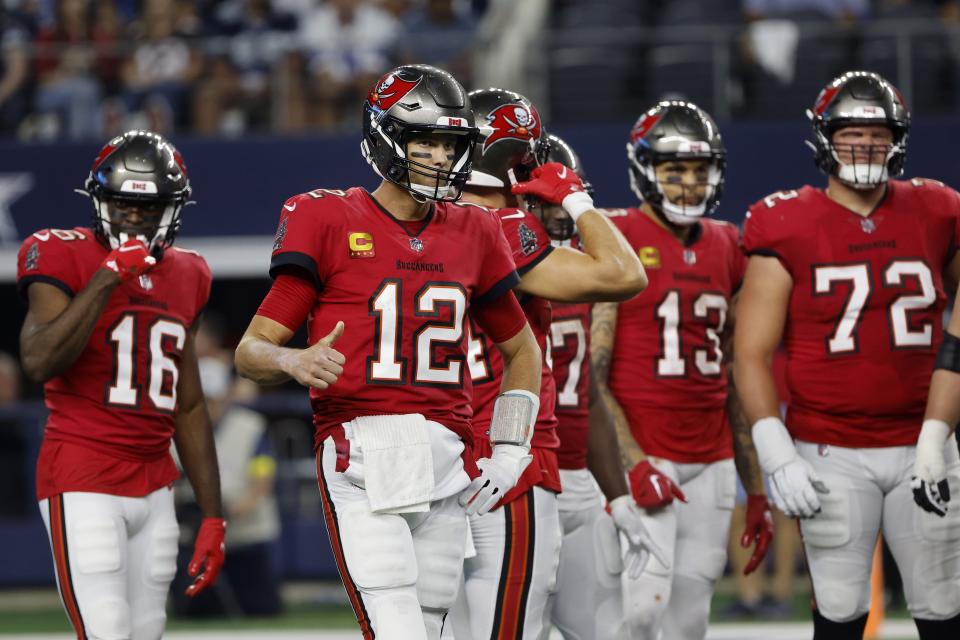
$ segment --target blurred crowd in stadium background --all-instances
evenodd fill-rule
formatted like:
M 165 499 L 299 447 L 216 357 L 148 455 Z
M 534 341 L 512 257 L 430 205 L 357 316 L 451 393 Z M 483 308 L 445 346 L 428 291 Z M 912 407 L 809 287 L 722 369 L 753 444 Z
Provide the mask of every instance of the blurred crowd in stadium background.
M 914 108 L 930 113 L 951 111 L 957 107 L 960 36 L 960 5 L 957 0 L 539 0 L 520 2 L 489 0 L 4 0 L 0 25 L 0 133 L 26 140 L 77 139 L 108 136 L 136 125 L 166 133 L 189 132 L 205 135 L 238 135 L 248 132 L 296 133 L 357 128 L 357 99 L 385 68 L 414 60 L 448 68 L 469 87 L 495 83 L 523 87 L 555 123 L 612 117 L 631 118 L 649 102 L 667 95 L 684 95 L 719 117 L 779 117 L 810 99 L 826 79 L 847 68 L 869 67 L 896 81 Z

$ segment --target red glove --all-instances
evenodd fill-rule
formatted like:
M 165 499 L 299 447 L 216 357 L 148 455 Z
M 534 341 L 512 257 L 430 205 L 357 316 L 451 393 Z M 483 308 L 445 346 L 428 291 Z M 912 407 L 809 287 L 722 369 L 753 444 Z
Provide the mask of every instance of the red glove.
M 225 547 L 224 540 L 226 524 L 225 520 L 221 518 L 203 518 L 195 543 L 194 553 L 188 568 L 189 575 L 197 578 L 185 591 L 187 596 L 193 597 L 208 587 L 215 583 L 225 559 Z M 203 573 L 198 576 L 201 568 L 203 562 Z
M 750 559 L 743 571 L 743 575 L 748 575 L 758 568 L 765 556 L 774 534 L 774 527 L 770 507 L 765 495 L 748 495 L 745 528 L 740 541 L 741 547 L 747 548 L 756 540 L 756 546 Z
M 648 460 L 644 460 L 636 465 L 628 474 L 630 483 L 631 492 L 637 505 L 645 509 L 657 509 L 667 506 L 675 499 L 686 502 L 685 496 L 678 486 L 668 477 L 651 465 Z
M 130 239 L 114 250 L 104 259 L 101 267 L 109 269 L 119 274 L 121 281 L 124 282 L 134 277 L 139 276 L 148 271 L 156 265 L 156 259 L 149 252 L 145 244 L 137 239 Z
M 562 204 L 565 197 L 573 193 L 584 192 L 583 183 L 574 171 L 557 162 L 550 162 L 534 169 L 531 174 L 531 180 L 513 185 L 512 192 L 518 195 L 532 195 L 551 204 Z

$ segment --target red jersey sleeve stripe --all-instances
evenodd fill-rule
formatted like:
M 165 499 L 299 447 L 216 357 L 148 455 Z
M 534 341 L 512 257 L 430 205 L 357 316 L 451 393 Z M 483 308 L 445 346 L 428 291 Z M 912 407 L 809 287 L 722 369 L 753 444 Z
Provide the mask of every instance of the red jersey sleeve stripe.
M 285 269 L 292 267 L 303 271 L 308 278 L 313 284 L 317 291 L 322 290 L 322 281 L 319 275 L 318 267 L 316 261 L 309 255 L 304 253 L 291 251 L 277 254 L 272 257 L 269 272 L 270 277 L 275 279 L 284 272 Z
M 20 279 L 17 284 L 18 292 L 23 299 L 26 299 L 29 285 L 38 282 L 49 284 L 56 287 L 72 298 L 76 294 L 66 283 L 59 279 L 51 276 L 41 275 L 26 276 Z
M 546 245 L 541 252 L 521 267 L 518 268 L 518 273 L 521 277 L 532 269 L 548 256 L 553 251 L 554 247 L 551 245 Z
M 486 291 L 479 295 L 474 297 L 472 301 L 472 305 L 482 305 L 487 304 L 499 298 L 507 292 L 514 288 L 520 281 L 520 277 L 516 270 L 513 270 L 508 273 Z

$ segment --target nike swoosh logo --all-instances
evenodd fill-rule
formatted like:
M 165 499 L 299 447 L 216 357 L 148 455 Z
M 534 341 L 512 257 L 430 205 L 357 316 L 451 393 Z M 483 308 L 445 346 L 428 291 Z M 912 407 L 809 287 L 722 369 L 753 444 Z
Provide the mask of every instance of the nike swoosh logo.
M 295 201 L 292 205 L 284 204 L 283 206 L 287 211 L 292 212 L 296 209 L 297 204 Z
M 501 216 L 501 220 L 512 219 L 521 218 L 525 217 L 526 214 L 522 212 L 518 212 L 513 214 Z
M 558 172 L 558 177 L 561 179 L 565 179 L 567 175 L 567 169 L 564 165 L 562 167 L 559 173 Z

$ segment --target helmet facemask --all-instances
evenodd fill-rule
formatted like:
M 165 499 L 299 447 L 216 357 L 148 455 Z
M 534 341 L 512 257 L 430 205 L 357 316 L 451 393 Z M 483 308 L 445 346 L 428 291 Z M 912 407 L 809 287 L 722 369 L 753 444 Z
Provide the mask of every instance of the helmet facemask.
M 388 116 L 379 121 L 374 111 L 369 112 L 371 136 L 376 136 L 376 150 L 369 139 L 363 139 L 361 150 L 365 158 L 379 176 L 410 192 L 413 198 L 419 202 L 433 201 L 452 202 L 459 200 L 471 170 L 471 162 L 477 138 L 476 129 L 440 125 L 432 126 L 407 126 Z M 441 169 L 413 159 L 408 148 L 410 141 L 419 137 L 434 136 L 439 134 L 453 135 L 456 142 L 449 169 Z M 410 175 L 416 175 L 423 180 L 412 180 Z
M 148 201 L 118 197 L 102 197 L 91 194 L 94 210 L 94 228 L 97 234 L 114 250 L 130 239 L 136 239 L 144 243 L 152 254 L 157 254 L 172 245 L 181 224 L 181 212 L 185 203 L 181 201 L 166 202 L 160 201 Z M 125 209 L 139 207 L 143 223 L 134 227 L 127 226 Z
M 672 224 L 679 226 L 688 226 L 694 224 L 714 211 L 719 203 L 723 188 L 725 168 L 725 155 L 714 151 L 706 154 L 698 152 L 680 152 L 669 154 L 648 154 L 628 144 L 629 169 L 631 187 L 636 195 Z M 669 174 L 664 182 L 657 174 L 657 167 L 670 162 L 681 162 L 685 160 L 706 160 L 706 170 L 702 178 L 693 184 L 672 179 Z M 700 198 L 697 192 L 702 189 L 704 194 Z M 687 203 L 696 199 L 696 205 Z M 672 200 L 668 191 L 675 196 Z
M 818 155 L 818 164 L 827 169 L 828 175 L 832 175 L 849 187 L 859 190 L 870 190 L 885 184 L 892 177 L 899 176 L 902 172 L 906 156 L 907 132 L 905 128 L 891 127 L 892 141 L 888 144 L 837 143 L 833 140 L 837 133 L 847 127 L 861 125 L 865 126 L 876 125 L 876 122 L 846 122 L 833 125 L 829 127 L 815 127 L 816 143 L 808 143 Z

